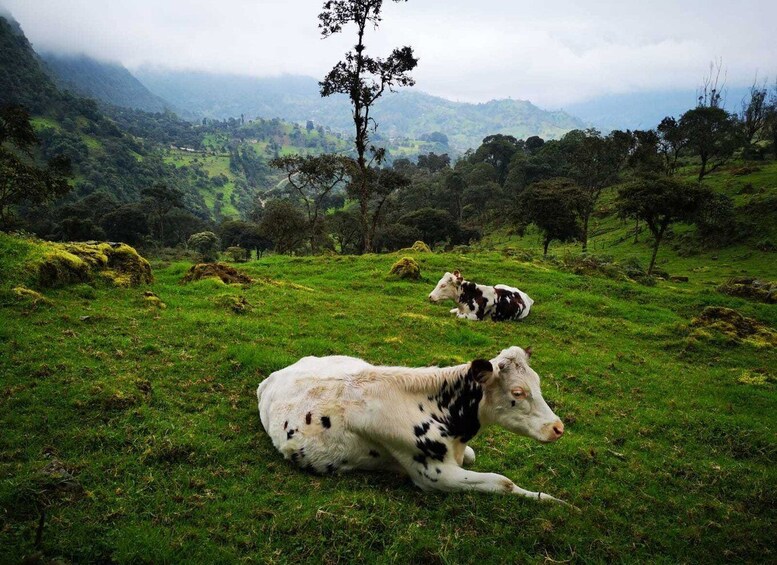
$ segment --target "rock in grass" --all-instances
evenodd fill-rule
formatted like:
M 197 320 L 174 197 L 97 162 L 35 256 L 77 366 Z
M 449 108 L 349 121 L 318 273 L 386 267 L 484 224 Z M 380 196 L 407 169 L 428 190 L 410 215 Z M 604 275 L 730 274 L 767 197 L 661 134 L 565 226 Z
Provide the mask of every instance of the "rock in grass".
M 217 278 L 226 284 L 249 284 L 253 282 L 252 278 L 231 266 L 223 263 L 200 263 L 192 266 L 182 279 L 180 283 L 187 283 L 208 278 Z
M 244 314 L 253 310 L 253 306 L 249 303 L 245 297 L 241 295 L 237 296 L 229 294 L 223 294 L 216 297 L 214 301 L 220 306 L 227 308 L 235 314 Z
M 407 257 L 403 257 L 392 266 L 390 273 L 399 277 L 399 278 L 417 280 L 420 276 L 420 266 L 413 258 Z
M 725 340 L 731 343 L 740 343 L 746 341 L 758 347 L 772 347 L 777 345 L 777 333 L 769 327 L 755 319 L 746 317 L 734 309 L 723 307 L 709 306 L 704 308 L 701 314 L 692 320 L 690 325 L 695 330 L 690 334 L 694 338 L 712 338 L 714 333 L 722 334 Z
M 165 303 L 154 293 L 150 291 L 145 291 L 143 295 L 144 297 L 144 302 L 150 307 L 161 309 L 166 309 L 167 307 Z
M 729 295 L 758 301 L 770 304 L 777 303 L 777 282 L 761 280 L 753 277 L 737 277 L 731 279 L 717 288 L 719 292 Z
M 127 287 L 152 283 L 153 279 L 150 264 L 131 246 L 121 243 L 92 242 L 74 243 L 61 243 L 45 242 L 43 246 L 44 252 L 42 258 L 37 261 L 36 267 L 38 284 L 42 287 L 57 287 L 75 283 L 84 283 L 100 277 L 116 286 Z

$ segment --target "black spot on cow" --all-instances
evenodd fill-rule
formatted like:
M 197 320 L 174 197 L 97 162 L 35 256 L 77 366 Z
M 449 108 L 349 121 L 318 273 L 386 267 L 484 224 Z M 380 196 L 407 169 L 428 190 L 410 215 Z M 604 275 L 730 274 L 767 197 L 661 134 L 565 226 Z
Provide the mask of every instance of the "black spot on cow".
M 427 465 L 427 459 L 431 459 L 439 461 L 443 461 L 447 452 L 447 447 L 441 442 L 427 438 L 419 438 L 416 442 L 416 446 L 419 450 L 420 453 L 414 456 L 414 460 L 423 464 L 425 468 Z
M 463 304 L 467 305 L 471 312 L 475 312 L 478 319 L 482 320 L 484 316 L 488 301 L 483 295 L 482 291 L 478 289 L 476 284 L 471 282 L 465 281 L 461 286 L 461 291 L 458 298 L 458 301 Z
M 422 404 L 419 404 L 418 406 L 420 411 L 423 412 L 424 412 L 424 408 Z
M 288 426 L 288 421 L 285 421 L 283 427 L 284 430 L 286 430 Z
M 494 289 L 496 297 L 494 310 L 491 317 L 493 321 L 502 321 L 516 319 L 522 314 L 525 309 L 525 304 L 519 293 L 499 288 Z
M 418 425 L 414 426 L 414 433 L 416 437 L 424 436 L 429 429 L 430 427 L 430 422 L 425 422 L 420 425 Z
M 467 442 L 479 432 L 480 425 L 478 415 L 479 404 L 483 396 L 483 389 L 478 379 L 485 379 L 493 370 L 491 363 L 485 360 L 475 360 L 468 368 L 467 372 L 462 374 L 454 382 L 444 382 L 440 387 L 435 397 L 439 414 L 434 413 L 429 416 L 438 423 L 441 437 L 454 437 L 463 442 Z
M 511 401 L 511 406 L 515 407 L 514 406 L 516 405 L 516 401 L 514 400 Z
M 296 431 L 297 430 L 292 429 L 287 432 L 287 440 L 290 440 L 294 435 Z
M 323 427 L 327 429 L 332 427 L 331 426 L 331 421 L 329 417 L 327 416 L 322 416 L 320 420 Z
M 307 425 L 310 425 L 312 420 L 312 413 L 310 412 L 308 412 L 305 417 L 305 421 Z
M 336 471 L 336 467 L 333 464 L 329 463 L 326 467 L 326 473 L 328 474 L 332 474 Z
M 368 452 L 371 457 L 375 458 L 379 458 L 380 456 L 379 452 L 378 452 L 374 450 L 371 450 Z
M 441 470 L 439 467 L 436 467 L 435 470 L 437 474 L 441 474 L 442 471 Z

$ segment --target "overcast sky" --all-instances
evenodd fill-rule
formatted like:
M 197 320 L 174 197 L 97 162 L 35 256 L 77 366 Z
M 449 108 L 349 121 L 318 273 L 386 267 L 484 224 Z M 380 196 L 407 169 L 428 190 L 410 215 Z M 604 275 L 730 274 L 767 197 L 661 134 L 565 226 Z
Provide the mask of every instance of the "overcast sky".
M 411 0 L 397 4 L 386 0 L 381 28 L 367 36 L 368 52 L 383 56 L 394 46 L 411 45 L 421 60 L 415 74 L 418 89 L 454 100 L 478 102 L 507 97 L 527 99 L 548 109 L 606 94 L 636 91 L 696 88 L 713 60 L 722 57 L 729 86 L 747 86 L 756 76 L 774 81 L 777 70 L 777 0 L 639 0 L 555 1 L 491 0 Z M 97 58 L 118 61 L 131 69 L 144 65 L 256 75 L 303 74 L 321 78 L 354 42 L 353 30 L 326 40 L 319 39 L 316 17 L 323 0 L 0 0 L 19 22 L 37 50 L 81 52 Z

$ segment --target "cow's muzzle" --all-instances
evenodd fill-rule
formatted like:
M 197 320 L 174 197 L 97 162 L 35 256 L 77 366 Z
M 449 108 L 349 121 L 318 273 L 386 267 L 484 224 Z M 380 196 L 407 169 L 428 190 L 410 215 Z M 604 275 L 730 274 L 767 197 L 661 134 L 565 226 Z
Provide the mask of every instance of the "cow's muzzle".
M 547 424 L 543 426 L 542 435 L 544 439 L 542 440 L 544 443 L 548 443 L 556 441 L 562 437 L 565 429 L 562 421 L 559 419 L 555 421 Z

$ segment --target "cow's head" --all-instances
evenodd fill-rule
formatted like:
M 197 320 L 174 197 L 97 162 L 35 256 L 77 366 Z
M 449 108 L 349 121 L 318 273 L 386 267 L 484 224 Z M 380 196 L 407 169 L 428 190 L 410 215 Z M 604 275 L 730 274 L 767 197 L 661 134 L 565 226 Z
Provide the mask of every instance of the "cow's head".
M 440 280 L 433 291 L 429 295 L 428 297 L 430 301 L 435 303 L 447 299 L 451 299 L 456 300 L 463 278 L 458 270 L 453 272 L 454 273 L 446 272 Z
M 529 365 L 531 348 L 510 347 L 504 350 L 495 358 L 490 361 L 473 361 L 473 368 L 478 364 L 476 379 L 483 385 L 484 397 L 481 413 L 485 421 L 497 424 L 517 434 L 527 436 L 542 442 L 552 442 L 560 438 L 564 432 L 564 425 L 548 405 L 541 394 L 539 376 Z

